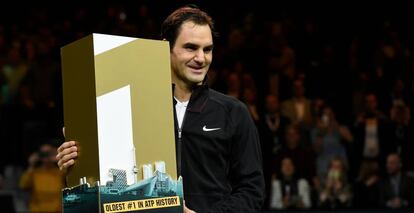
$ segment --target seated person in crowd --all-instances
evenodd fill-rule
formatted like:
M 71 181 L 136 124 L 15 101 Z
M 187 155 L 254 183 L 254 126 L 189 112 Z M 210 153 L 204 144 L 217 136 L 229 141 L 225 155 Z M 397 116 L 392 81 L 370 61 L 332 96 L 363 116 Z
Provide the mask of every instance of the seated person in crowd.
M 274 176 L 271 186 L 270 203 L 270 209 L 307 209 L 311 207 L 310 191 L 310 187 L 306 179 L 296 177 L 295 165 L 291 158 L 285 157 L 281 162 L 281 173 L 279 177 Z
M 322 185 L 321 189 L 319 196 L 320 207 L 324 209 L 336 209 L 350 207 L 352 199 L 351 187 L 347 180 L 347 171 L 344 164 L 343 160 L 339 157 L 334 157 L 330 162 L 328 173 L 325 179 L 326 180 Z
M 378 208 L 379 185 L 380 181 L 379 172 L 379 165 L 377 161 L 371 160 L 364 160 L 361 165 L 358 178 L 357 179 L 353 189 L 354 195 L 354 200 L 353 204 L 355 208 L 360 209 L 365 209 L 370 208 L 368 209 Z
M 401 160 L 400 156 L 396 153 L 392 153 L 388 155 L 386 165 L 387 172 L 387 176 L 382 182 L 380 186 L 380 204 L 386 207 L 396 209 L 406 207 L 412 207 L 414 203 L 414 178 L 401 170 L 402 166 Z
M 305 137 L 301 133 L 298 125 L 288 125 L 285 131 L 285 135 L 283 145 L 277 154 L 275 158 L 275 163 L 272 165 L 280 165 L 282 160 L 287 157 L 288 157 L 293 161 L 296 166 L 296 172 L 300 177 L 304 177 L 309 181 L 313 181 L 315 177 L 315 157 L 310 147 L 307 147 L 303 139 Z M 276 170 L 272 172 L 277 172 Z
M 391 140 L 396 147 L 395 151 L 399 154 L 404 167 L 403 170 L 414 172 L 414 156 L 412 153 L 414 149 L 414 126 L 411 117 L 411 112 L 409 107 L 403 104 L 399 103 L 395 103 L 390 111 L 391 125 Z

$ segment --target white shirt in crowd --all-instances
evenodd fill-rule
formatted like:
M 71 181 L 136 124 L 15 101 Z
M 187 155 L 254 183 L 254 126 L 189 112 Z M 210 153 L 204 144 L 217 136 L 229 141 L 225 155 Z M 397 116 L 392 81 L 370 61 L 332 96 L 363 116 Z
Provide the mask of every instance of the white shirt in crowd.
M 283 209 L 287 207 L 285 205 L 284 207 L 283 199 L 281 182 L 277 179 L 272 181 L 271 187 L 270 198 L 270 208 L 273 209 Z M 304 209 L 307 209 L 311 207 L 310 191 L 310 187 L 308 183 L 305 179 L 299 179 L 297 182 L 298 193 L 298 197 L 301 201 L 303 204 Z

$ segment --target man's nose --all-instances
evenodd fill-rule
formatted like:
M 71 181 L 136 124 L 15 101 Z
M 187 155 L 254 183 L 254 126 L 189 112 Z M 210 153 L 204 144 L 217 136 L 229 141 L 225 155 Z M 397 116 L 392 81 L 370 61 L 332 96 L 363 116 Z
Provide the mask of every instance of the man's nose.
M 198 50 L 195 55 L 194 60 L 198 63 L 204 63 L 206 59 L 205 58 L 205 54 L 203 50 Z

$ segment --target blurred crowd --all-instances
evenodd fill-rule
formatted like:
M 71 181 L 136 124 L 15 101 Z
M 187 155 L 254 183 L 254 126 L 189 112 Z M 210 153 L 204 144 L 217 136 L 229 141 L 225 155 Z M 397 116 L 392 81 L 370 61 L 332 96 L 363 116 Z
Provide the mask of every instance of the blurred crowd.
M 290 7 L 277 8 L 239 3 L 229 8 L 200 3 L 200 7 L 210 13 L 215 20 L 219 35 L 215 40 L 214 59 L 208 77 L 210 87 L 241 100 L 246 104 L 257 127 L 261 140 L 265 176 L 267 185 L 264 209 L 328 209 L 395 208 L 414 206 L 414 146 L 414 129 L 411 114 L 414 108 L 414 49 L 410 27 L 409 18 L 386 10 L 373 11 L 368 18 L 363 10 L 340 12 L 333 10 L 307 10 Z M 0 9 L 0 139 L 3 149 L 8 153 L 0 156 L 0 195 L 8 191 L 25 202 L 38 196 L 33 189 L 52 192 L 51 187 L 61 187 L 62 180 L 51 165 L 44 160 L 44 166 L 39 166 L 48 147 L 56 147 L 64 140 L 60 131 L 63 125 L 60 56 L 59 48 L 93 32 L 153 39 L 159 39 L 160 24 L 167 14 L 185 3 L 178 1 L 167 1 L 161 8 L 159 4 L 144 1 L 127 3 L 58 7 L 52 10 L 33 3 L 22 10 L 17 6 Z M 46 181 L 50 186 L 45 189 L 33 188 L 35 169 L 46 168 L 55 181 Z M 24 190 L 30 190 L 28 197 L 18 195 Z

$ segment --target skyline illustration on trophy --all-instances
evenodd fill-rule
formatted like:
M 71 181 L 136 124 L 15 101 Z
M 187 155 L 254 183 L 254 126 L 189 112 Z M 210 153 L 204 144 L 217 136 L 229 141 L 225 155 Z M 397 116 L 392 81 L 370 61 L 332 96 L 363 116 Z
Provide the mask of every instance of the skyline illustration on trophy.
M 165 172 L 165 162 L 159 161 L 152 164 L 145 164 L 141 167 L 143 175 L 143 179 L 132 184 L 128 184 L 125 170 L 112 168 L 108 170 L 108 175 L 111 176 L 111 180 L 107 181 L 103 186 L 99 182 L 94 186 L 90 186 L 85 177 L 80 179 L 80 185 L 63 190 L 63 201 L 65 212 L 78 212 L 79 210 L 90 209 L 86 207 L 94 204 L 90 200 L 100 199 L 100 202 L 105 206 L 106 203 L 135 201 L 147 199 L 168 198 L 164 200 L 166 207 L 172 207 L 179 206 L 182 201 L 183 194 L 182 189 L 182 181 L 181 176 L 176 182 Z M 104 212 L 112 212 L 109 210 L 104 210 Z

